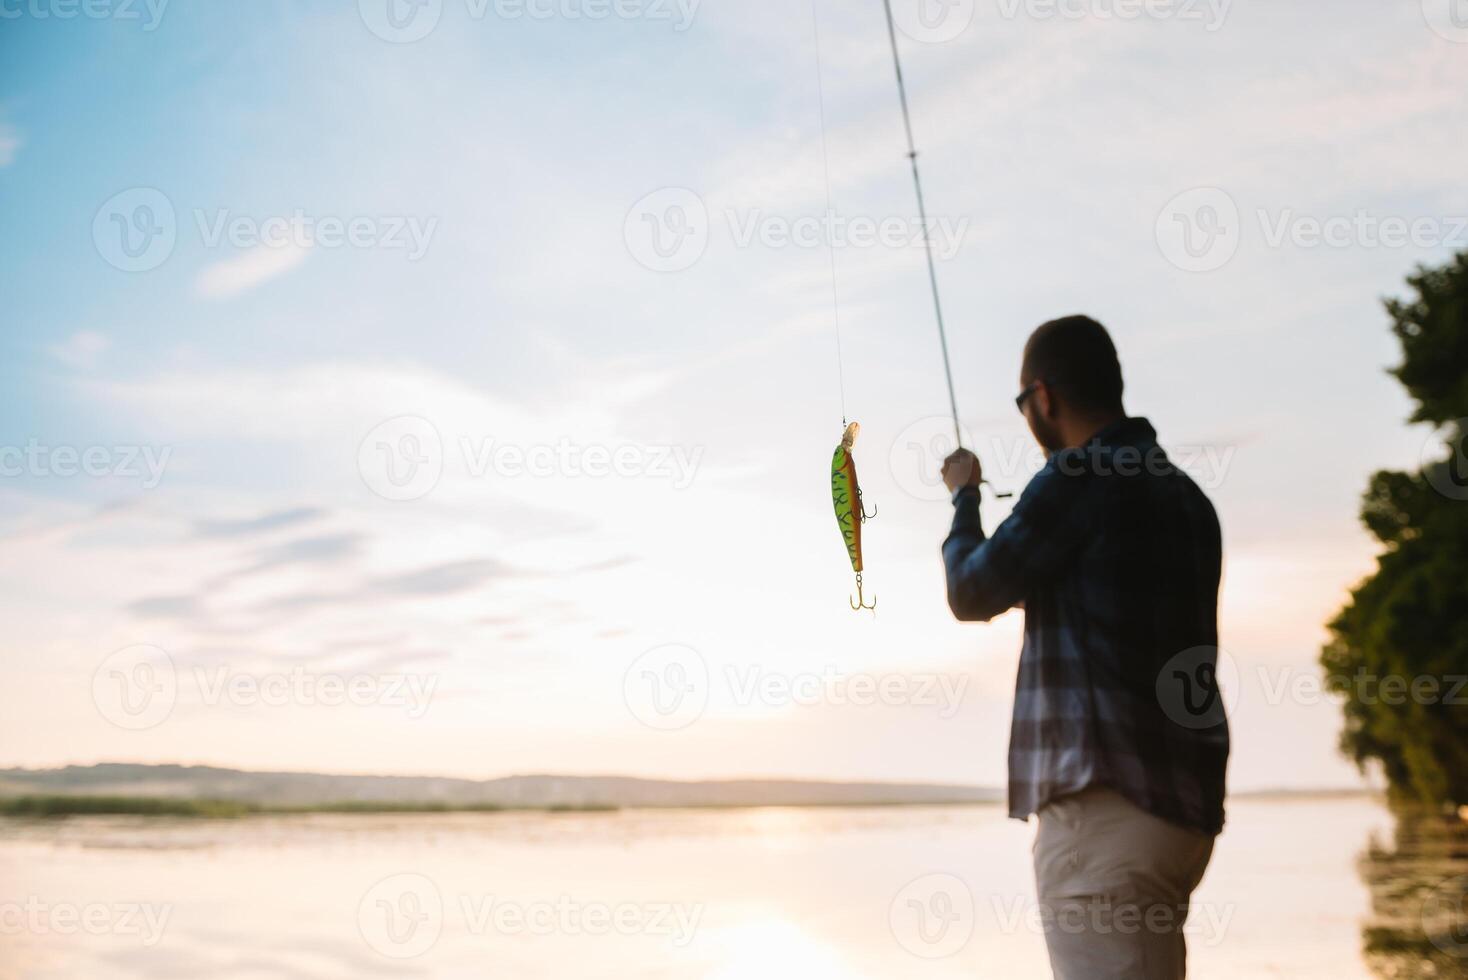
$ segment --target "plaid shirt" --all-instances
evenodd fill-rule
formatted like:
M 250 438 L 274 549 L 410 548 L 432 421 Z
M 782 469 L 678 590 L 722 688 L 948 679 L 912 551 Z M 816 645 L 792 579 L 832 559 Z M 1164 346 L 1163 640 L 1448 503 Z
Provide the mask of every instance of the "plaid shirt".
M 1009 748 L 1009 816 L 1023 820 L 1053 799 L 1095 785 L 1107 785 L 1144 810 L 1173 823 L 1213 835 L 1222 829 L 1228 728 L 1214 678 L 1217 640 L 1216 604 L 1221 570 L 1221 533 L 1214 509 L 1197 485 L 1169 461 L 1148 421 L 1136 417 L 1108 426 L 1084 446 L 1053 454 L 994 533 L 987 539 L 981 526 L 978 491 L 969 487 L 955 494 L 956 519 L 943 547 L 950 607 L 962 621 L 986 621 L 1023 602 L 1025 622 Z

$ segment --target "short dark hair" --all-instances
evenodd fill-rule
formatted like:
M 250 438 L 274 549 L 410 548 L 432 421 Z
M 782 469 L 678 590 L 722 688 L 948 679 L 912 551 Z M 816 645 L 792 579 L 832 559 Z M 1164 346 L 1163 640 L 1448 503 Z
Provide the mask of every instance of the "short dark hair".
M 1029 381 L 1041 380 L 1057 389 L 1070 405 L 1081 411 L 1113 411 L 1121 409 L 1124 384 L 1115 347 L 1106 329 L 1096 320 L 1084 315 L 1073 315 L 1049 321 L 1035 329 L 1025 345 L 1022 372 Z

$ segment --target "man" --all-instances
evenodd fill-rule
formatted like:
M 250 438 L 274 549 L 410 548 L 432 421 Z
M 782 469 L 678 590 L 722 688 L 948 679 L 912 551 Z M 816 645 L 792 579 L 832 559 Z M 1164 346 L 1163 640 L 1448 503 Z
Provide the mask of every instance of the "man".
M 1217 648 L 1216 607 L 1221 568 L 1220 528 L 1213 508 L 1194 482 L 1169 461 L 1148 421 L 1124 414 L 1122 376 L 1114 346 L 1104 326 L 1085 316 L 1070 316 L 1036 328 L 1025 347 L 1017 404 L 1048 458 L 1005 520 L 987 537 L 980 523 L 981 465 L 972 453 L 959 449 L 942 469 L 957 512 L 943 548 L 950 608 L 961 621 L 985 621 L 1021 605 L 1026 619 L 1009 746 L 1009 805 L 1012 818 L 1039 817 L 1033 859 L 1050 960 L 1057 980 L 1174 980 L 1185 976 L 1184 922 L 1191 893 L 1203 875 L 1222 824 L 1228 731 L 1214 678 Z

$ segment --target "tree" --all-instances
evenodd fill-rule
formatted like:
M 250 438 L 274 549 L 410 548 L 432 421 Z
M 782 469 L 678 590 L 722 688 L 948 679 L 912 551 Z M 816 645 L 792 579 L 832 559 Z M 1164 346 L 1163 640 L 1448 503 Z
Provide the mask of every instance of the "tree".
M 1403 352 L 1403 362 L 1392 372 L 1418 404 L 1410 421 L 1435 424 L 1445 450 L 1443 460 L 1431 459 L 1417 472 L 1382 471 L 1374 474 L 1363 500 L 1362 521 L 1384 546 L 1376 572 L 1353 591 L 1350 601 L 1330 625 L 1331 639 L 1320 656 L 1332 689 L 1345 696 L 1342 749 L 1363 767 L 1369 759 L 1381 762 L 1395 798 L 1436 805 L 1468 803 L 1468 255 L 1467 251 L 1440 268 L 1421 268 L 1407 281 L 1417 296 L 1409 300 L 1389 300 L 1385 305 Z M 1406 691 L 1396 687 L 1388 678 L 1401 678 Z

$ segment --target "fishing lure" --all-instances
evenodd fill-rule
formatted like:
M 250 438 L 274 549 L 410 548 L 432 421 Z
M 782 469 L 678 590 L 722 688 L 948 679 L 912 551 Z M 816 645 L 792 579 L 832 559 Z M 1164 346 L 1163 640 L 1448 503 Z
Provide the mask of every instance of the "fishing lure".
M 870 605 L 866 604 L 862 591 L 863 558 L 862 553 L 861 526 L 871 515 L 865 514 L 852 450 L 859 431 L 859 425 L 853 421 L 845 430 L 841 442 L 834 452 L 831 465 L 832 496 L 835 513 L 855 576 L 857 596 L 850 604 L 856 610 L 877 608 L 875 595 Z

